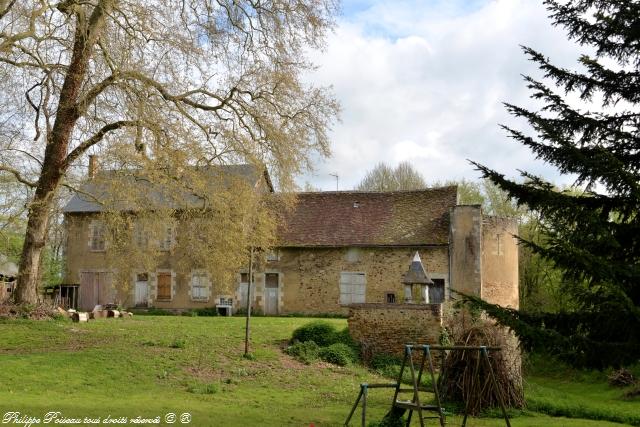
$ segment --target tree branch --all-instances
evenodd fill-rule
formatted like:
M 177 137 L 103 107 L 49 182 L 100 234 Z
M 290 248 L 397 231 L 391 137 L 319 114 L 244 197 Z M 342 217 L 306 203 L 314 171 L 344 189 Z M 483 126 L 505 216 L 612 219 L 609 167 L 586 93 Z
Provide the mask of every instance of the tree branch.
M 63 167 L 66 168 L 89 148 L 98 143 L 110 132 L 126 127 L 142 126 L 142 121 L 122 120 L 105 125 L 91 137 L 81 143 L 66 156 Z
M 34 182 L 30 181 L 23 177 L 22 176 L 17 170 L 7 166 L 0 165 L 0 171 L 4 171 L 13 174 L 17 181 L 18 181 L 23 184 L 33 188 L 34 188 L 38 185 Z

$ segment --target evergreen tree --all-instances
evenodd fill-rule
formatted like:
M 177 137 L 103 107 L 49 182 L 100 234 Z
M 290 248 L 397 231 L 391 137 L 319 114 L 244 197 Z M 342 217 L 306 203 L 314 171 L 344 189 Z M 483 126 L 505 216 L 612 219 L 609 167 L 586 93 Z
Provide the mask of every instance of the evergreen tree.
M 544 72 L 544 79 L 524 78 L 534 97 L 545 105 L 538 112 L 507 103 L 506 107 L 512 115 L 526 119 L 533 129 L 534 136 L 513 128 L 504 127 L 511 137 L 530 148 L 537 157 L 557 167 L 561 173 L 577 176 L 574 191 L 560 191 L 541 178 L 524 172 L 524 183 L 518 183 L 489 168 L 476 164 L 483 173 L 518 202 L 540 213 L 545 242 L 522 241 L 526 246 L 561 269 L 564 275 L 562 291 L 573 300 L 575 309 L 558 313 L 531 314 L 503 309 L 476 301 L 492 315 L 515 330 L 525 346 L 531 349 L 550 350 L 576 365 L 600 367 L 635 362 L 640 356 L 640 20 L 640 2 L 619 0 L 573 0 L 560 2 L 547 0 L 546 4 L 555 25 L 566 28 L 570 38 L 595 53 L 579 57 L 580 70 L 570 70 L 553 65 L 544 55 L 528 47 L 523 50 Z M 577 109 L 568 99 L 576 93 L 583 107 Z

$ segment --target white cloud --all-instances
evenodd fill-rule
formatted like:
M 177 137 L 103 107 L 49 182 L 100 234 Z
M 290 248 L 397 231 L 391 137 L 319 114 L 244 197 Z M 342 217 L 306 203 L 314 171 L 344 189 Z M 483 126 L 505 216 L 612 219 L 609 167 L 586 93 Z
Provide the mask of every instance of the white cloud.
M 484 3 L 467 12 L 451 6 L 452 2 L 426 2 L 408 1 L 376 2 L 369 8 L 341 20 L 336 31 L 329 39 L 326 51 L 314 54 L 314 60 L 320 67 L 310 78 L 317 84 L 332 86 L 343 107 L 342 122 L 336 125 L 332 133 L 332 158 L 317 162 L 315 174 L 301 178 L 300 182 L 308 181 L 325 190 L 335 189 L 335 180 L 328 173 L 339 173 L 341 189 L 352 189 L 377 162 L 397 163 L 408 159 L 431 182 L 465 177 L 474 179 L 478 176 L 466 159 L 476 160 L 513 176 L 519 168 L 542 175 L 557 182 L 567 182 L 568 177 L 559 177 L 554 168 L 535 161 L 528 150 L 508 138 L 497 124 L 504 123 L 527 129 L 526 124 L 518 123 L 505 112 L 502 102 L 533 106 L 520 74 L 539 74 L 534 65 L 526 60 L 518 45 L 528 45 L 540 51 L 562 66 L 573 66 L 580 50 L 567 40 L 563 30 L 552 27 L 543 6 L 529 0 L 499 0 Z

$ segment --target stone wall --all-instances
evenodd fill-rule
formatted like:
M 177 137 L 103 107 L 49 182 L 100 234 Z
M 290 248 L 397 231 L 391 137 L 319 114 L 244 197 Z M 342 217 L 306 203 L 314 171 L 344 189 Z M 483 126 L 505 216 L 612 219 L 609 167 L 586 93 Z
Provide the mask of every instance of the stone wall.
M 449 265 L 448 248 L 443 246 L 423 248 L 396 248 L 372 247 L 333 248 L 329 249 L 315 248 L 285 248 L 280 250 L 280 261 L 266 263 L 265 271 L 278 272 L 281 276 L 282 287 L 284 294 L 282 300 L 282 313 L 304 313 L 308 314 L 329 313 L 348 314 L 348 308 L 340 305 L 340 272 L 364 272 L 366 279 L 365 303 L 386 303 L 386 293 L 394 293 L 397 303 L 404 302 L 404 286 L 401 281 L 409 266 L 415 252 L 419 252 L 426 270 L 432 278 L 445 279 L 445 290 L 449 281 Z M 257 286 L 257 296 L 262 292 L 261 286 Z
M 518 225 L 516 219 L 490 216 L 483 217 L 482 232 L 483 237 L 482 244 L 482 275 L 481 298 L 491 303 L 513 308 L 519 308 L 518 244 L 515 236 L 518 232 Z
M 469 205 L 467 206 L 457 206 L 451 210 L 451 228 L 450 232 L 451 256 L 451 289 L 466 294 L 480 296 L 482 276 L 482 260 L 481 256 L 482 246 L 482 213 L 479 205 Z
M 365 272 L 366 282 L 365 303 L 384 303 L 388 292 L 394 293 L 398 303 L 404 301 L 404 288 L 401 282 L 416 250 L 420 253 L 425 267 L 432 278 L 444 279 L 447 288 L 449 280 L 449 255 L 447 246 L 426 247 L 360 247 L 328 248 L 283 248 L 278 251 L 279 258 L 273 261 L 257 260 L 254 277 L 253 308 L 264 312 L 265 304 L 265 273 L 278 273 L 277 314 L 296 313 L 314 314 L 331 313 L 347 315 L 348 309 L 340 305 L 340 272 Z M 236 309 L 243 308 L 238 305 L 240 298 L 238 287 L 241 272 L 246 273 L 248 269 L 241 269 L 231 283 L 223 283 L 211 279 L 211 295 L 208 301 L 193 301 L 190 296 L 190 271 L 181 271 L 177 262 L 178 256 L 185 256 L 171 251 L 159 258 L 157 268 L 149 272 L 149 306 L 166 309 L 185 309 L 215 306 L 216 296 L 234 297 Z M 109 271 L 107 253 L 91 251 L 88 246 L 89 224 L 95 215 L 66 215 L 67 242 L 66 251 L 67 259 L 65 277 L 66 283 L 80 283 L 82 272 Z M 169 301 L 159 301 L 155 299 L 156 276 L 159 271 L 172 272 L 173 298 Z M 117 301 L 126 306 L 133 305 L 134 296 L 135 272 L 131 272 L 129 279 L 116 281 Z
M 409 343 L 418 344 L 438 344 L 443 321 L 443 304 L 354 304 L 349 307 L 349 316 L 348 323 L 351 336 L 362 345 L 365 356 L 382 353 L 402 356 L 404 352 L 404 345 Z

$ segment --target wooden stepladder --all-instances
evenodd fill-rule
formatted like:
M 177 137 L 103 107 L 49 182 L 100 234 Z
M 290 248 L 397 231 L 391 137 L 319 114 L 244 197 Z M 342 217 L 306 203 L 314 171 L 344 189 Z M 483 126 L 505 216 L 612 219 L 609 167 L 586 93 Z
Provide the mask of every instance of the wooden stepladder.
M 432 356 L 429 345 L 416 346 L 408 344 L 405 348 L 403 362 L 400 371 L 392 403 L 392 410 L 396 408 L 408 411 L 406 426 L 410 425 L 412 416 L 415 410 L 418 415 L 421 427 L 424 427 L 424 418 L 433 418 L 438 419 L 441 427 L 445 427 L 446 422 L 444 410 L 441 405 L 441 402 L 437 387 Z M 411 374 L 412 388 L 402 388 L 401 383 L 404 371 L 407 365 Z M 428 367 L 432 385 L 431 389 L 421 386 L 421 382 L 426 363 L 428 363 Z M 426 399 L 420 400 L 420 392 L 432 392 L 435 397 L 435 405 L 431 404 L 425 404 Z M 414 365 L 413 354 L 414 350 L 421 351 L 420 363 L 417 372 Z M 404 392 L 412 393 L 412 398 L 409 400 L 398 400 L 399 394 Z M 425 416 L 423 411 L 435 411 L 437 415 Z
M 410 425 L 414 411 L 417 412 L 421 427 L 425 427 L 424 420 L 430 418 L 439 419 L 440 426 L 444 427 L 446 422 L 444 410 L 441 405 L 434 373 L 434 367 L 430 347 L 426 345 L 417 346 L 409 344 L 405 346 L 403 362 L 396 383 L 380 384 L 371 384 L 363 383 L 360 387 L 360 392 L 345 423 L 347 427 L 358 405 L 362 399 L 362 426 L 366 427 L 366 410 L 368 390 L 374 388 L 394 388 L 395 392 L 393 397 L 391 413 L 400 417 L 408 410 L 406 425 Z M 424 368 L 428 366 L 432 387 L 428 388 L 421 385 Z M 402 379 L 406 368 L 411 373 L 411 388 L 402 388 Z M 421 393 L 430 392 L 435 395 L 435 404 L 425 404 L 426 396 L 421 397 Z M 416 350 L 422 352 L 417 370 L 412 356 Z M 411 399 L 405 400 L 397 399 L 403 393 L 411 393 Z M 425 416 L 424 411 L 435 411 L 437 415 Z
M 413 413 L 416 411 L 421 427 L 425 427 L 425 419 L 438 419 L 440 426 L 444 427 L 446 423 L 445 412 L 442 406 L 442 398 L 438 390 L 432 354 L 432 350 L 442 352 L 442 361 L 446 356 L 446 352 L 457 351 L 463 351 L 468 352 L 475 351 L 479 352 L 479 357 L 476 361 L 475 368 L 472 374 L 474 381 L 478 380 L 478 370 L 481 360 L 487 364 L 490 385 L 493 389 L 501 409 L 507 427 L 511 427 L 501 392 L 497 383 L 489 358 L 488 351 L 500 351 L 501 347 L 473 346 L 451 346 L 417 345 L 406 344 L 403 361 L 398 377 L 397 382 L 384 384 L 370 384 L 364 383 L 360 385 L 360 392 L 345 422 L 345 427 L 348 425 L 361 400 L 362 402 L 362 427 L 366 427 L 366 415 L 368 391 L 373 388 L 395 388 L 390 412 L 386 415 L 400 418 L 408 411 L 406 426 L 410 426 Z M 402 380 L 405 369 L 409 369 L 411 376 L 411 388 L 402 388 Z M 431 387 L 425 387 L 421 385 L 424 369 L 428 368 L 431 379 Z M 465 404 L 464 416 L 461 427 L 466 425 L 469 409 L 468 400 Z M 433 393 L 436 404 L 426 404 L 427 399 L 424 393 Z M 411 393 L 411 399 L 402 400 L 398 397 L 404 393 Z M 414 354 L 419 355 L 419 363 L 417 370 L 414 362 Z M 424 415 L 430 411 L 436 415 Z M 446 377 L 446 372 L 439 373 Z

